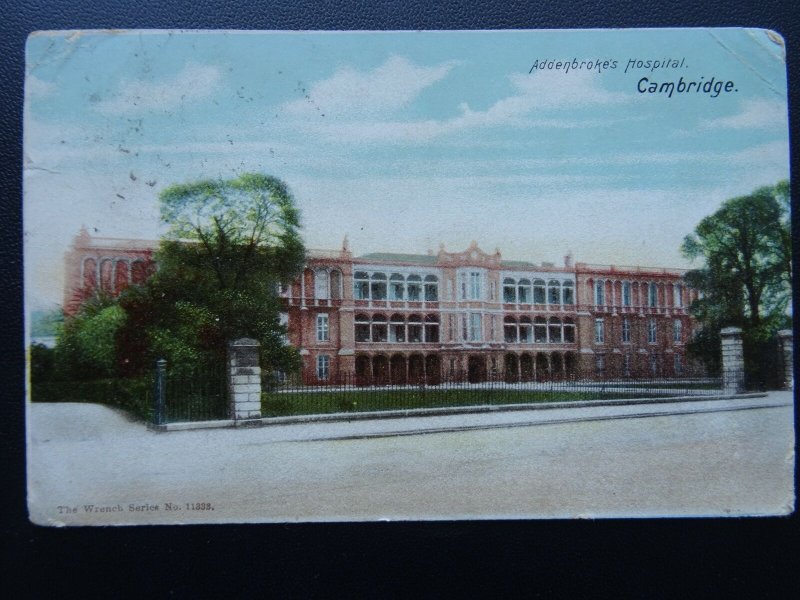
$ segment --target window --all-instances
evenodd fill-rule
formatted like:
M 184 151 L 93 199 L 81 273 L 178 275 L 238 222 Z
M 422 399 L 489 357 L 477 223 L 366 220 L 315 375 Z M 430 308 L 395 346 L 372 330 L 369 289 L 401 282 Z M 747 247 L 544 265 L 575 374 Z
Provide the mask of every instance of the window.
M 411 315 L 408 319 L 408 341 L 411 343 L 421 343 L 423 340 L 423 328 L 421 315 Z
M 683 307 L 683 285 L 679 284 L 674 284 L 673 289 L 673 303 L 675 307 Z
M 627 353 L 623 355 L 623 374 L 626 378 L 631 376 L 631 353 Z
M 399 314 L 393 314 L 390 319 L 389 330 L 389 342 L 400 343 L 405 342 L 405 319 L 403 315 Z
M 673 359 L 674 363 L 674 371 L 675 375 L 683 375 L 683 367 L 682 356 L 679 354 L 675 354 Z
M 555 305 L 561 305 L 561 294 L 560 285 L 559 281 L 555 280 L 550 280 L 547 285 L 548 297 L 548 304 Z
M 365 272 L 356 272 L 354 275 L 354 299 L 359 300 L 365 300 L 369 299 L 369 275 Z
M 369 342 L 371 338 L 369 318 L 366 314 L 357 314 L 355 317 L 355 342 Z
M 595 319 L 595 343 L 600 344 L 604 343 L 604 322 L 602 318 L 597 318 L 599 319 Z
M 395 273 L 390 276 L 389 293 L 389 299 L 397 301 L 404 299 L 405 282 L 403 276 Z
M 655 318 L 650 318 L 648 321 L 648 343 L 656 343 L 657 339 L 657 322 Z
M 532 326 L 530 317 L 524 316 L 520 318 L 519 325 L 519 343 L 531 343 L 531 338 Z
M 425 277 L 424 292 L 424 298 L 426 302 L 433 302 L 438 301 L 438 278 L 434 275 L 429 275 Z
M 518 339 L 518 332 L 517 323 L 514 317 L 508 317 L 504 318 L 504 339 L 506 343 L 516 343 Z
M 560 319 L 556 317 L 551 317 L 549 321 L 548 328 L 548 338 L 550 343 L 562 343 L 562 327 Z
M 469 316 L 469 341 L 480 341 L 482 337 L 481 326 L 481 315 L 477 313 L 471 313 Z
M 325 342 L 329 341 L 329 318 L 328 314 L 318 314 L 316 320 L 316 338 L 317 342 Z
M 281 328 L 282 333 L 281 338 L 284 345 L 289 344 L 288 334 L 289 316 L 287 312 L 280 312 L 279 315 L 279 324 Z
M 371 300 L 385 300 L 387 294 L 386 275 L 382 273 L 374 273 L 371 277 Z
M 503 284 L 503 303 L 516 303 L 516 287 L 514 279 L 509 278 L 505 278 Z
M 407 279 L 407 297 L 408 301 L 417 302 L 421 300 L 422 296 L 422 278 L 418 275 L 409 275 Z
M 562 289 L 562 299 L 564 305 L 574 305 L 574 281 L 564 281 Z
M 676 343 L 680 343 L 682 340 L 682 321 L 679 319 L 675 319 L 673 322 L 673 341 Z
M 574 322 L 571 318 L 567 317 L 564 321 L 563 329 L 564 341 L 566 343 L 575 343 L 575 326 Z
M 545 318 L 538 316 L 534 318 L 534 339 L 535 343 L 546 343 L 547 339 L 547 326 Z
M 435 343 L 439 342 L 439 319 L 438 315 L 432 314 L 425 317 L 425 341 L 429 343 Z
M 330 356 L 326 355 L 318 355 L 317 358 L 317 378 L 321 380 L 326 380 L 329 378 Z
M 622 322 L 622 343 L 630 343 L 631 339 L 631 330 L 630 321 L 628 318 L 624 318 Z
M 328 271 L 321 269 L 314 270 L 314 293 L 316 299 L 329 299 L 330 297 L 329 275 Z
M 545 304 L 546 295 L 545 290 L 545 281 L 540 279 L 533 280 L 533 304 Z
M 372 333 L 371 338 L 372 342 L 387 342 L 387 326 L 386 317 L 383 315 L 374 315 L 372 318 L 371 334 Z
M 650 369 L 651 375 L 655 377 L 658 373 L 659 363 L 657 354 L 651 354 L 649 359 Z
M 658 300 L 657 285 L 652 282 L 648 284 L 648 307 L 656 307 L 658 304 Z
M 595 305 L 600 306 L 605 304 L 605 282 L 601 280 L 595 282 Z
M 531 284 L 530 280 L 526 279 L 522 279 L 518 282 L 517 293 L 518 303 L 523 304 L 531 304 Z
M 481 272 L 470 272 L 470 299 L 475 300 L 480 300 L 482 296 L 481 287 Z
M 622 307 L 630 307 L 632 303 L 632 287 L 630 282 L 623 282 L 622 287 Z

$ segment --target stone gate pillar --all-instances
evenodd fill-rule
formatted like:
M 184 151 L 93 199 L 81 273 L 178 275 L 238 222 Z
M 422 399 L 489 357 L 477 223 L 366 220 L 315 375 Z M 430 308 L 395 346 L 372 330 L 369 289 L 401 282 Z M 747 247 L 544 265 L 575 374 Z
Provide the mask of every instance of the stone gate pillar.
M 721 330 L 720 332 L 722 344 L 722 386 L 725 393 L 735 394 L 744 391 L 744 366 L 742 336 L 742 330 L 737 327 L 729 327 Z
M 261 418 L 261 370 L 259 366 L 259 341 L 244 337 L 228 343 L 228 372 L 229 410 L 231 418 L 235 420 Z
M 783 363 L 783 373 L 784 389 L 789 390 L 793 390 L 793 330 L 780 330 L 778 333 L 781 348 Z

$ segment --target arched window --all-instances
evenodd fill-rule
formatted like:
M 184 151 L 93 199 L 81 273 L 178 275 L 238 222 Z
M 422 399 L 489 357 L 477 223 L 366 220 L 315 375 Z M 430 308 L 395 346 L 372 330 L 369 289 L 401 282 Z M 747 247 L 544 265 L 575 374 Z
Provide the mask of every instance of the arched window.
M 433 302 L 438 301 L 438 280 L 437 276 L 433 275 L 428 275 L 425 277 L 424 290 L 424 298 L 426 302 Z
M 133 284 L 140 284 L 144 283 L 147 278 L 147 274 L 145 262 L 142 260 L 134 260 L 131 265 L 131 278 Z
M 605 280 L 597 280 L 594 285 L 595 293 L 595 305 L 600 306 L 605 305 Z
M 575 283 L 571 280 L 563 281 L 562 288 L 562 300 L 564 305 L 574 305 L 575 301 L 574 287 Z
M 355 317 L 355 342 L 368 342 L 371 340 L 370 329 L 370 322 L 369 317 L 365 314 L 357 314 Z
M 387 321 L 385 316 L 381 314 L 377 314 L 372 316 L 371 337 L 372 342 L 387 342 Z
M 422 319 L 420 315 L 410 315 L 408 318 L 408 341 L 411 343 L 419 343 L 423 341 L 423 332 Z
M 370 288 L 369 281 L 369 277 L 368 272 L 355 272 L 354 277 L 354 299 L 359 300 L 368 300 Z
M 562 324 L 560 319 L 556 317 L 550 317 L 548 324 L 548 341 L 551 343 L 562 343 L 563 336 L 562 335 Z
M 100 289 L 103 291 L 113 293 L 113 285 L 114 281 L 113 276 L 113 260 L 109 258 L 105 259 L 102 259 L 100 265 Z
M 435 343 L 439 342 L 439 316 L 434 314 L 430 314 L 425 316 L 425 341 L 428 343 Z
M 547 285 L 548 291 L 548 304 L 555 305 L 561 305 L 561 297 L 560 282 L 556 280 L 549 280 Z
M 564 319 L 563 328 L 563 341 L 566 343 L 575 343 L 575 324 L 572 318 L 568 317 Z
M 506 343 L 516 343 L 518 340 L 518 330 L 517 323 L 515 318 L 510 316 L 504 317 L 504 338 Z
M 547 326 L 546 319 L 540 316 L 534 317 L 534 323 L 533 327 L 534 331 L 534 339 L 535 343 L 546 343 L 547 339 Z
M 389 277 L 389 299 L 392 300 L 399 301 L 404 299 L 405 281 L 402 275 L 395 273 Z
M 515 280 L 511 278 L 505 278 L 503 282 L 503 303 L 516 303 L 516 289 Z
M 314 269 L 314 297 L 317 299 L 329 299 L 330 297 L 329 272 L 325 269 Z
M 386 275 L 382 273 L 373 273 L 371 277 L 371 300 L 385 300 L 387 295 Z
M 531 304 L 531 284 L 530 280 L 526 279 L 521 279 L 518 283 L 518 292 L 517 296 L 519 304 Z
M 519 321 L 519 343 L 530 343 L 532 340 L 532 325 L 530 317 L 526 316 L 522 316 Z
M 407 278 L 407 297 L 408 301 L 419 302 L 422 297 L 422 278 L 418 275 L 409 275 Z
M 626 281 L 622 283 L 622 307 L 630 307 L 632 304 L 632 287 L 630 282 Z
M 651 281 L 648 285 L 648 307 L 658 307 L 658 299 L 657 284 Z
M 683 307 L 683 287 L 681 283 L 677 283 L 673 285 L 673 303 L 675 307 Z
M 682 321 L 679 319 L 674 319 L 673 324 L 673 341 L 676 343 L 680 343 L 682 340 Z
M 406 341 L 405 332 L 405 319 L 403 315 L 395 313 L 391 316 L 389 326 L 389 342 L 402 343 Z
M 83 280 L 82 284 L 85 289 L 90 290 L 95 290 L 97 286 L 97 264 L 94 258 L 86 258 L 83 262 Z
M 545 281 L 540 279 L 533 280 L 533 304 L 545 304 L 546 298 L 546 294 L 545 290 L 546 288 Z

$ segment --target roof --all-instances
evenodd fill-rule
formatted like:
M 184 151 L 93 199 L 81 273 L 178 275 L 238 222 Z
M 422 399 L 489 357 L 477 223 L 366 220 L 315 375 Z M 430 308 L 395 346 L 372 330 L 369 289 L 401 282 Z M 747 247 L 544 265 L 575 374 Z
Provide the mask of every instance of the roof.
M 434 265 L 438 263 L 438 258 L 436 255 L 416 254 L 386 253 L 379 252 L 366 254 L 358 257 L 361 260 L 376 261 L 386 261 L 417 264 L 422 265 Z

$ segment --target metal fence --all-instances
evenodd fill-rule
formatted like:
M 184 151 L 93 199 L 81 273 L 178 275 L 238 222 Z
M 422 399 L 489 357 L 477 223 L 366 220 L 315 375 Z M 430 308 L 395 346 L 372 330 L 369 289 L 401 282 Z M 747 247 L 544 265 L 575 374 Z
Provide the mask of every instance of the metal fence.
M 228 419 L 227 382 L 224 365 L 212 368 L 170 368 L 164 360 L 159 360 L 156 365 L 153 381 L 153 422 L 158 425 L 173 422 Z
M 319 385 L 307 385 L 298 377 L 290 377 L 263 387 L 262 393 L 262 417 L 277 416 L 378 411 L 471 406 L 612 399 L 627 399 L 692 395 L 699 396 L 719 393 L 722 385 L 721 378 L 632 379 L 588 380 L 575 379 L 552 379 L 548 381 L 510 381 L 504 376 L 489 376 L 479 382 L 470 382 L 459 376 L 438 378 L 436 383 L 389 383 L 378 385 L 364 385 L 362 380 L 352 375 L 338 375 Z

